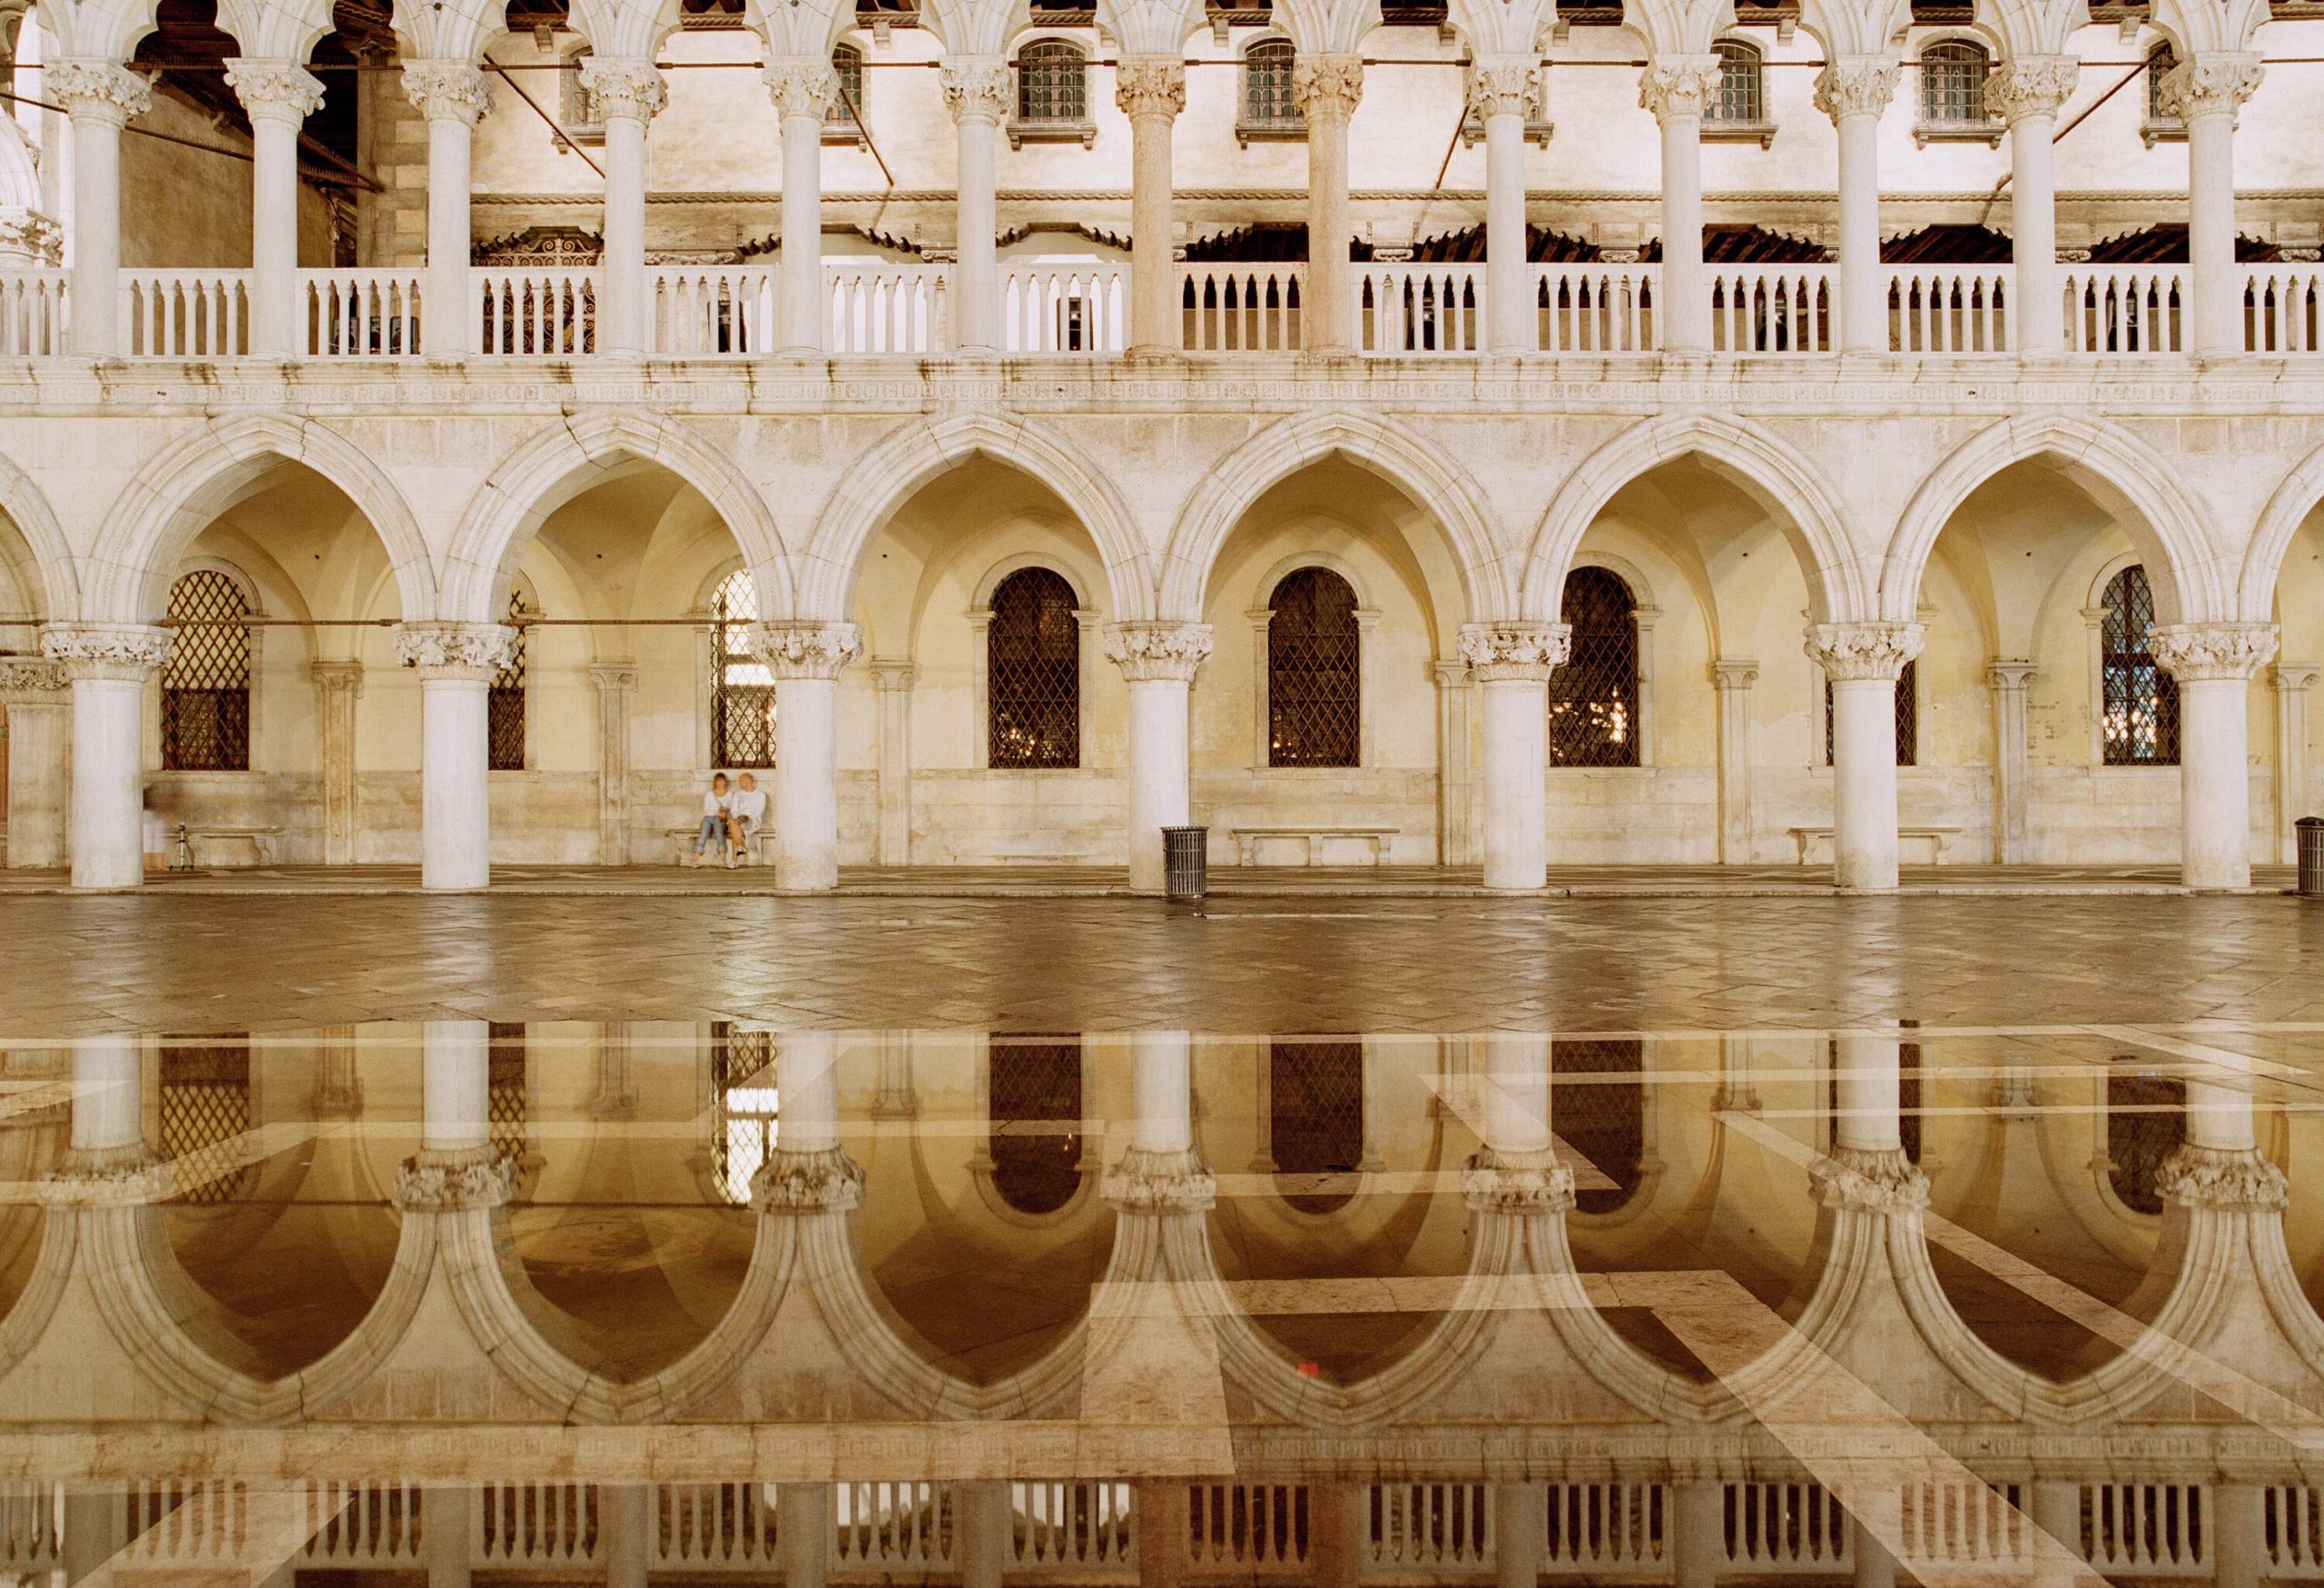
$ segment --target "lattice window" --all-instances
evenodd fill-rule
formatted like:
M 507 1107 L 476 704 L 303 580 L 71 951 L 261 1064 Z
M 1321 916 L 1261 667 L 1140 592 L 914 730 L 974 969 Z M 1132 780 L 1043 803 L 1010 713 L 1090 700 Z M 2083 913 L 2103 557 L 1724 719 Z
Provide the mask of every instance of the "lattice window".
M 1294 97 L 1292 87 L 1296 49 L 1288 40 L 1272 39 L 1254 43 L 1244 54 L 1243 119 L 1247 125 L 1263 128 L 1295 128 L 1304 125 L 1304 116 Z
M 181 577 L 172 586 L 167 611 L 173 632 L 170 656 L 162 674 L 162 766 L 170 771 L 245 771 L 250 769 L 251 659 L 251 606 L 240 582 L 219 569 L 198 569 Z
M 2118 572 L 2104 588 L 2101 637 L 2102 705 L 2101 725 L 2103 764 L 2111 765 L 2174 765 L 2180 758 L 2179 698 L 2175 680 L 2156 663 L 2148 646 L 2148 632 L 2154 621 L 2153 594 L 2142 565 L 2132 565 Z
M 1365 1080 L 1363 1044 L 1360 1040 L 1269 1042 L 1269 1150 L 1286 1204 L 1299 1211 L 1321 1215 L 1337 1210 L 1352 1201 L 1364 1153 Z
M 1290 573 L 1275 588 L 1267 633 L 1268 666 L 1269 765 L 1353 767 L 1359 764 L 1361 712 L 1360 636 L 1355 595 L 1346 580 L 1330 570 L 1311 567 Z
M 772 670 L 752 651 L 751 626 L 760 616 L 755 587 L 748 569 L 737 569 L 721 580 L 713 597 L 714 626 L 712 637 L 712 760 L 714 766 L 732 768 L 766 768 L 774 765 L 776 697 Z
M 771 1036 L 763 1031 L 736 1031 L 731 1022 L 720 1021 L 712 1025 L 711 1064 L 714 1096 L 713 1179 L 721 1197 L 739 1207 L 750 1202 L 752 1180 L 778 1142 L 779 1095 L 775 1081 Z
M 1705 122 L 1727 123 L 1758 123 L 1764 120 L 1764 71 L 1761 53 L 1756 46 L 1739 40 L 1719 40 L 1713 45 L 1721 64 L 1717 92 L 1705 109 Z
M 994 768 L 1071 768 L 1079 765 L 1079 630 L 1075 593 L 1065 578 L 1047 568 L 1028 567 L 1009 575 L 994 591 L 987 636 L 989 765 Z
M 1551 764 L 1578 766 L 1638 766 L 1641 761 L 1639 730 L 1639 643 L 1635 599 L 1624 581 L 1607 569 L 1588 567 L 1573 569 L 1565 585 L 1561 612 L 1571 629 L 1571 659 L 1553 672 L 1548 685 Z
M 2132 1210 L 2150 1214 L 2161 1214 L 2163 1205 L 2156 1182 L 2162 1162 L 2184 1142 L 2186 1092 L 2184 1081 L 2135 1071 L 2110 1073 L 2107 1078 L 2107 1174 L 2116 1196 Z
M 1029 43 L 1019 53 L 1018 60 L 1018 119 L 1020 123 L 1078 124 L 1088 121 L 1085 54 L 1076 45 L 1055 39 Z
M 487 1116 L 489 1142 L 496 1150 L 513 1159 L 521 1157 L 527 1149 L 528 1120 L 528 1048 L 526 1027 L 523 1023 L 490 1022 L 487 1040 Z
M 1985 103 L 1985 88 L 1992 71 L 1992 57 L 1983 46 L 1966 40 L 1947 40 L 1930 44 L 1919 55 L 1920 113 L 1923 125 L 1936 127 L 1979 127 L 1992 120 Z
M 994 1190 L 1010 1208 L 1030 1217 L 1054 1213 L 1070 1202 L 1082 1182 L 1083 1049 L 1078 1035 L 992 1037 L 988 1045 L 988 1147 Z
M 826 125 L 836 128 L 852 129 L 858 126 L 860 112 L 863 103 L 863 58 L 862 51 L 855 46 L 842 44 L 834 48 L 831 64 L 841 90 L 826 112 Z
M 507 620 L 517 635 L 507 660 L 496 671 L 487 693 L 489 768 L 495 771 L 521 771 L 526 767 L 527 705 L 529 626 L 537 615 L 526 607 L 522 592 L 512 592 Z
M 2178 119 L 2166 106 L 2164 100 L 2164 82 L 2177 64 L 2174 50 L 2167 40 L 2155 45 L 2147 54 L 2145 71 L 2146 120 L 2155 123 L 2174 123 Z
M 216 1205 L 245 1198 L 254 1189 L 261 1168 L 257 1160 L 244 1162 L 240 1140 L 251 1128 L 251 1083 L 248 1038 L 246 1034 L 224 1038 L 164 1039 L 160 1054 L 159 1151 L 174 1168 L 178 1182 L 177 1199 L 194 1205 Z
M 1917 693 L 1916 658 L 1905 662 L 1895 685 L 1894 696 L 1895 752 L 1896 764 L 1901 767 L 1917 765 Z M 1828 677 L 1824 688 L 1825 764 L 1833 765 L 1835 747 L 1834 690 Z
M 1551 1122 L 1556 1136 L 1613 1184 L 1577 1189 L 1576 1208 L 1585 1213 L 1607 1213 L 1623 1207 L 1642 1183 L 1645 1136 L 1642 1041 L 1637 1039 L 1558 1041 L 1551 1054 Z

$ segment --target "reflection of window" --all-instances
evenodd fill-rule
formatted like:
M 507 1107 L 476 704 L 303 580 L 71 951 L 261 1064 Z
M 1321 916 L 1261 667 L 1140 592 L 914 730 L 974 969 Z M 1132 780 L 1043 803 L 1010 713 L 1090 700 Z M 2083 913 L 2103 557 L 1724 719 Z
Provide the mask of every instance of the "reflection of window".
M 2156 663 L 2149 648 L 2148 633 L 2154 617 L 2152 593 L 2142 566 L 2132 564 L 2109 581 L 2102 599 L 2101 660 L 2102 702 L 2101 725 L 2103 764 L 2111 765 L 2174 765 L 2179 762 L 2179 702 L 2175 680 Z
M 1635 599 L 1620 577 L 1601 567 L 1575 567 L 1566 581 L 1561 613 L 1571 630 L 1570 659 L 1552 673 L 1548 685 L 1551 764 L 1582 766 L 1638 766 L 1641 760 L 1638 732 L 1639 646 Z
M 1048 568 L 1026 567 L 1006 577 L 993 592 L 987 637 L 989 765 L 994 768 L 1069 768 L 1078 766 L 1079 688 L 1079 629 L 1075 592 L 1063 577 Z
M 1598 1175 L 1584 1177 L 1581 1164 L 1576 1164 L 1576 1207 L 1581 1213 L 1610 1213 L 1624 1205 L 1641 1183 L 1644 1139 L 1643 1044 L 1637 1039 L 1557 1041 L 1551 1052 L 1551 1124 L 1556 1137 Z
M 1292 82 L 1295 54 L 1295 47 L 1288 40 L 1266 39 L 1250 44 L 1244 56 L 1243 120 L 1246 127 L 1262 130 L 1294 130 L 1304 126 L 1304 118 L 1293 95 Z
M 1273 592 L 1267 635 L 1269 765 L 1351 767 L 1360 764 L 1360 636 L 1354 593 L 1345 579 L 1327 569 L 1307 567 L 1285 577 Z
M 991 1038 L 988 1049 L 989 1148 L 993 1188 L 1005 1204 L 1020 1214 L 1036 1216 L 1056 1212 L 1070 1201 L 1081 1184 L 1083 1082 L 1081 1041 L 1072 1035 Z
M 1713 46 L 1721 64 L 1715 95 L 1705 110 L 1704 121 L 1715 123 L 1758 123 L 1764 120 L 1763 62 L 1759 49 L 1741 40 L 1719 40 Z
M 863 102 L 863 59 L 862 51 L 855 46 L 842 44 L 835 47 L 831 64 L 840 90 L 826 113 L 826 126 L 832 129 L 852 130 L 859 126 L 861 111 Z
M 1992 121 L 1985 102 L 1985 88 L 1993 68 L 1990 55 L 1981 45 L 1966 40 L 1945 40 L 1930 44 L 1919 55 L 1920 115 L 1924 126 L 1936 128 L 1983 128 Z
M 748 569 L 737 569 L 721 580 L 713 597 L 712 669 L 712 765 L 728 768 L 766 768 L 774 765 L 776 698 L 772 671 L 753 651 L 751 629 L 759 616 L 755 587 Z
M 1027 124 L 1078 125 L 1088 119 L 1086 81 L 1086 56 L 1077 45 L 1059 40 L 1041 40 L 1027 44 L 1019 54 L 1017 121 Z
M 159 1152 L 174 1169 L 178 1199 L 201 1206 L 240 1200 L 252 1189 L 260 1169 L 257 1159 L 244 1161 L 241 1139 L 251 1128 L 251 1079 L 247 1035 L 227 1039 L 164 1039 L 160 1054 Z
M 2185 1141 L 2185 1092 L 2184 1081 L 2136 1072 L 2110 1072 L 2107 1078 L 2107 1171 L 2113 1191 L 2125 1206 L 2140 1213 L 2160 1214 L 2163 1202 L 2155 1183 L 2162 1162 Z
M 1299 1212 L 1331 1213 L 1348 1204 L 1354 1196 L 1354 1175 L 1362 1169 L 1364 1149 L 1364 1073 L 1362 1041 L 1348 1040 L 1269 1042 L 1269 1154 L 1282 1187 L 1285 1202 Z
M 250 769 L 251 651 L 249 602 L 239 581 L 221 570 L 204 567 L 184 575 L 171 588 L 167 611 L 173 630 L 170 654 L 162 674 L 162 766 L 169 771 L 242 771 Z
M 491 1022 L 488 1026 L 487 1044 L 488 1068 L 487 1116 L 490 1144 L 498 1152 L 512 1159 L 523 1157 L 527 1148 L 528 1115 L 528 1050 L 526 1025 L 516 1022 Z
M 1905 767 L 1917 765 L 1917 688 L 1916 659 L 1905 661 L 1894 687 L 1895 757 L 1897 766 Z M 1825 764 L 1834 764 L 1834 715 L 1832 685 L 1827 677 L 1824 693 L 1825 724 Z
M 512 592 L 507 620 L 517 635 L 507 659 L 497 671 L 488 690 L 488 723 L 489 768 L 496 771 L 524 770 L 526 764 L 527 644 L 529 626 L 537 616 L 527 607 L 521 592 Z
M 743 1207 L 751 1201 L 753 1179 L 778 1143 L 779 1094 L 776 1087 L 770 1034 L 763 1031 L 736 1031 L 731 1022 L 720 1021 L 712 1025 L 711 1067 L 714 1094 L 713 1178 L 719 1194 L 731 1204 Z

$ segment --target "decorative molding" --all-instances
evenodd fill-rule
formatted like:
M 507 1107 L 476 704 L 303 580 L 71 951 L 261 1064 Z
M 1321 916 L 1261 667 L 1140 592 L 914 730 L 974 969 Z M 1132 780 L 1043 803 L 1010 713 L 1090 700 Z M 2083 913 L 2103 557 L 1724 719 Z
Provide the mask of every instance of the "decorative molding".
M 2276 655 L 2279 640 L 2278 626 L 2262 622 L 2220 622 L 2152 626 L 2147 632 L 2148 649 L 2155 661 L 2179 683 L 2221 680 L 2248 681 Z
M 405 62 L 401 79 L 408 99 L 428 119 L 458 119 L 473 127 L 490 107 L 490 95 L 481 69 L 468 61 L 444 59 L 422 59 Z
M 839 1147 L 815 1150 L 775 1149 L 751 1179 L 751 1205 L 760 1212 L 844 1212 L 857 1208 L 862 1201 L 865 1172 Z
M 1298 54 L 1293 64 L 1292 91 L 1294 101 L 1309 122 L 1334 115 L 1343 119 L 1352 115 L 1362 97 L 1364 69 L 1362 56 L 1352 54 Z
M 296 62 L 238 57 L 227 58 L 224 79 L 252 120 L 281 120 L 299 124 L 319 109 L 325 97 L 324 84 Z
M 1984 96 L 1987 111 L 2010 124 L 2027 118 L 2054 117 L 2077 87 L 2081 63 L 2074 56 L 2020 56 L 1998 63 L 1988 75 Z
M 394 630 L 394 646 L 399 664 L 428 675 L 487 678 L 512 659 L 517 631 L 506 625 L 436 621 L 399 623 Z
M 1564 624 L 1511 623 L 1464 625 L 1459 634 L 1459 648 L 1474 681 L 1547 680 L 1557 667 L 1570 659 L 1571 626 Z
M 491 1147 L 448 1150 L 423 1149 L 399 1166 L 393 1190 L 394 1204 L 400 1211 L 446 1213 L 494 1208 L 504 1205 L 514 1196 L 516 1164 L 512 1157 Z
M 173 638 L 167 629 L 131 625 L 54 625 L 42 628 L 40 639 L 43 656 L 65 665 L 69 677 L 75 681 L 97 679 L 140 683 L 166 664 Z
M 809 622 L 763 622 L 753 626 L 750 641 L 753 654 L 765 663 L 777 679 L 836 679 L 863 651 L 862 627 L 852 623 Z
M 112 61 L 64 60 L 47 64 L 42 73 L 46 95 L 64 105 L 74 120 L 108 121 L 118 126 L 146 113 L 152 107 L 153 80 Z
M 946 60 L 940 68 L 940 84 L 949 112 L 956 123 L 968 119 L 987 119 L 997 124 L 1007 118 L 1014 108 L 1007 64 L 991 57 L 956 57 Z
M 667 104 L 667 87 L 663 74 L 650 60 L 585 55 L 579 63 L 579 82 L 596 123 L 616 118 L 649 123 Z
M 69 688 L 70 674 L 65 662 L 49 656 L 0 656 L 0 699 L 58 695 Z
M 1104 632 L 1104 655 L 1120 668 L 1126 680 L 1133 683 L 1158 680 L 1191 681 L 1213 648 L 1212 629 L 1207 624 L 1146 621 L 1108 625 Z
M 1196 1152 L 1131 1149 L 1106 1173 L 1101 1187 L 1102 1198 L 1119 1211 L 1155 1214 L 1198 1214 L 1209 1211 L 1216 1202 L 1216 1180 Z
M 2174 67 L 2162 80 L 2158 103 L 2163 112 L 2187 122 L 2208 115 L 2233 115 L 2256 90 L 2263 76 L 2262 56 L 2256 53 L 2200 54 Z
M 0 261 L 32 267 L 54 267 L 61 261 L 64 235 L 62 225 L 45 214 L 27 209 L 0 210 Z
M 821 123 L 839 97 L 839 79 L 826 60 L 789 58 L 771 61 L 763 69 L 762 77 L 781 119 L 811 118 Z
M 1125 55 L 1116 64 L 1116 100 L 1118 107 L 1133 120 L 1147 116 L 1165 115 L 1175 118 L 1185 107 L 1185 65 L 1176 56 Z
M 1892 103 L 1901 68 L 1888 57 L 1849 57 L 1827 64 L 1815 78 L 1814 104 L 1836 123 L 1851 116 L 1881 116 Z
M 1896 681 L 1906 664 L 1919 655 L 1926 636 L 1925 625 L 1897 620 L 1812 625 L 1807 632 L 1804 653 L 1822 668 L 1830 681 Z
M 1675 116 L 1699 121 L 1718 93 L 1722 65 L 1721 57 L 1715 54 L 1659 55 L 1650 60 L 1640 76 L 1639 105 L 1653 113 L 1659 124 Z

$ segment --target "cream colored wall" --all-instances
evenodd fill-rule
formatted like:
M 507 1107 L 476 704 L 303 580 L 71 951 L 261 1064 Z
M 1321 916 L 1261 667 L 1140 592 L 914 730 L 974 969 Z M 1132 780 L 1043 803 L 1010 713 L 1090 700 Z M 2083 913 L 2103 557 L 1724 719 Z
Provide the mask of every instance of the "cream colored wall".
M 128 269 L 185 267 L 248 268 L 252 237 L 251 166 L 249 161 L 139 134 L 140 129 L 247 155 L 251 145 L 246 134 L 219 127 L 207 115 L 166 91 L 153 97 L 153 107 L 122 139 L 121 263 Z M 332 261 L 328 212 L 319 193 L 302 185 L 299 192 L 300 253 L 301 265 L 324 266 Z

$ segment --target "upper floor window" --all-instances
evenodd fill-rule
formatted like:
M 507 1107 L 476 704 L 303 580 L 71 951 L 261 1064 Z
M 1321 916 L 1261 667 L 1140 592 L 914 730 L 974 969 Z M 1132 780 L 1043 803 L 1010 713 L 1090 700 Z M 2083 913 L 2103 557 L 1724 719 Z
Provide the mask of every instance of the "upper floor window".
M 1061 40 L 1039 40 L 1024 45 L 1018 57 L 1017 122 L 1029 127 L 1079 127 L 1088 122 L 1086 53 L 1077 45 Z
M 1905 662 L 1894 686 L 1895 762 L 1900 768 L 1917 764 L 1917 686 L 1916 658 Z M 1825 742 L 1825 764 L 1833 764 L 1835 738 L 1833 689 L 1827 677 L 1824 691 Z
M 1244 132 L 1296 132 L 1305 130 L 1304 117 L 1292 94 L 1295 48 L 1287 39 L 1264 39 L 1252 44 L 1245 52 L 1243 64 L 1242 124 Z
M 2144 74 L 2145 112 L 2142 128 L 2142 140 L 2150 146 L 2161 140 L 2184 138 L 2184 123 L 2165 104 L 2164 84 L 2178 64 L 2172 46 L 2167 39 L 2155 44 L 2147 54 Z
M 1764 63 L 1759 48 L 1741 40 L 1724 39 L 1715 42 L 1714 50 L 1721 62 L 1717 94 L 1705 108 L 1704 120 L 1707 123 L 1757 124 L 1765 122 Z
M 1027 567 L 1007 576 L 994 591 L 987 638 L 988 765 L 996 768 L 1070 768 L 1078 766 L 1079 692 L 1079 630 L 1074 590 L 1062 577 L 1047 568 Z
M 834 48 L 832 65 L 839 90 L 826 113 L 826 130 L 852 133 L 859 129 L 863 96 L 863 54 L 857 46 L 842 44 Z
M 721 580 L 713 597 L 711 683 L 712 765 L 728 768 L 763 768 L 774 765 L 775 692 L 771 670 L 753 651 L 750 630 L 760 616 L 754 583 L 747 568 L 737 568 Z
M 251 764 L 251 635 L 247 626 L 252 608 L 241 584 L 229 573 L 203 567 L 182 576 L 172 587 L 166 613 L 173 630 L 170 655 L 162 674 L 162 729 L 164 771 L 247 771 Z
M 2179 760 L 2179 704 L 2175 680 L 2157 664 L 2149 648 L 2148 633 L 2154 617 L 2152 593 L 2142 565 L 2126 566 L 2109 581 L 2102 597 L 2100 641 L 2102 689 L 2101 728 L 2103 764 L 2111 765 L 2176 765 Z
M 581 44 L 565 54 L 560 79 L 560 117 L 557 130 L 563 140 L 585 143 L 602 143 L 605 130 L 593 94 L 586 85 L 580 65 L 595 53 L 588 44 Z
M 1325 568 L 1305 567 L 1285 577 L 1274 589 L 1267 634 L 1268 744 L 1270 766 L 1352 767 L 1360 764 L 1360 636 L 1355 593 L 1345 579 Z
M 1926 128 L 1986 128 L 1993 121 L 1985 104 L 1985 88 L 1992 71 L 1992 57 L 1983 46 L 1969 40 L 1941 40 L 1928 44 L 1919 55 L 1920 120 Z
M 1566 581 L 1561 612 L 1571 629 L 1571 659 L 1553 672 L 1549 684 L 1550 749 L 1551 764 L 1582 766 L 1636 766 L 1641 764 L 1639 725 L 1639 644 L 1635 600 L 1626 583 L 1609 570 L 1588 567 L 1574 568 Z
M 538 616 L 527 607 L 521 591 L 512 591 L 507 623 L 515 630 L 516 638 L 507 661 L 497 670 L 488 689 L 488 767 L 495 771 L 522 771 L 527 765 L 527 639 L 530 624 Z

